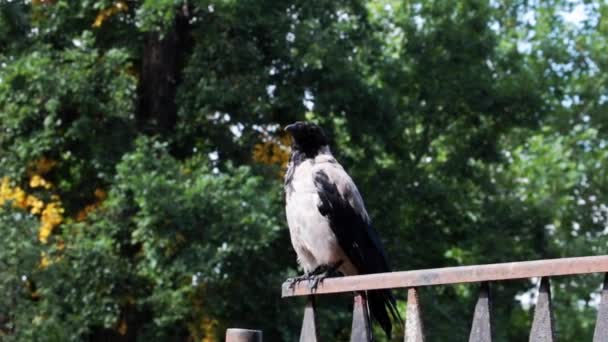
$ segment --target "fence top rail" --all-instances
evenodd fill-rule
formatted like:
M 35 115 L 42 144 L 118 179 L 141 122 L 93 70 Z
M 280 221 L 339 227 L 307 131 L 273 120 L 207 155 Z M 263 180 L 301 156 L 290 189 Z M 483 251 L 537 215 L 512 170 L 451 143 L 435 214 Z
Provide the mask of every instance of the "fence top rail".
M 353 276 L 325 279 L 313 293 L 307 281 L 301 282 L 292 287 L 288 281 L 282 284 L 282 297 L 287 297 L 380 289 L 414 287 L 503 280 L 537 277 L 544 277 L 608 272 L 608 256 L 591 256 L 504 263 L 440 268 Z

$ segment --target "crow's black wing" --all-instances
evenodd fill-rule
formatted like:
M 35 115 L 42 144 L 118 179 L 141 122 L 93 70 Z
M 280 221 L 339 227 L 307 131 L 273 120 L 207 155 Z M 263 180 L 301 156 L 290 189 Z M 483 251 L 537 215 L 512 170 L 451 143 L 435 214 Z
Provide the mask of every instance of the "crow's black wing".
M 318 207 L 320 213 L 328 218 L 332 229 L 336 235 L 340 245 L 353 264 L 361 274 L 386 272 L 390 272 L 387 258 L 377 233 L 371 225 L 370 221 L 363 205 L 354 205 L 353 202 L 359 199 L 360 195 L 350 192 L 357 191 L 355 186 L 346 184 L 338 186 L 336 182 L 330 179 L 326 172 L 318 170 L 315 176 L 315 182 L 321 202 Z M 352 181 L 348 178 L 343 181 Z
M 391 271 L 387 258 L 378 235 L 372 225 L 356 186 L 340 166 L 338 177 L 331 179 L 323 169 L 315 172 L 314 179 L 320 200 L 318 211 L 329 220 L 330 226 L 336 237 L 341 248 L 360 274 L 378 273 Z M 388 312 L 389 310 L 393 317 L 400 321 L 394 298 L 389 290 L 368 291 L 368 301 L 372 315 L 379 323 L 389 337 L 392 327 Z

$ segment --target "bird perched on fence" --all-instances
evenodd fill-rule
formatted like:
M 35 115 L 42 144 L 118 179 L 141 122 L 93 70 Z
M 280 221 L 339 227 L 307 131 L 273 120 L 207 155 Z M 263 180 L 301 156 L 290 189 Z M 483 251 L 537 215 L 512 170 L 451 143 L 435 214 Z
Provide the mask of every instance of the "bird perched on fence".
M 330 151 L 328 138 L 319 126 L 308 122 L 297 122 L 284 127 L 292 137 L 292 150 L 284 184 L 286 199 L 286 215 L 292 243 L 305 274 L 291 280 L 294 284 L 300 281 L 308 280 L 314 289 L 326 277 L 340 275 L 353 275 L 386 272 L 391 271 L 387 258 L 378 235 L 372 226 L 362 198 L 354 182 L 334 157 Z M 390 338 L 392 325 L 390 316 L 401 321 L 396 308 L 396 302 L 390 290 L 374 290 L 366 292 L 371 315 L 381 326 Z

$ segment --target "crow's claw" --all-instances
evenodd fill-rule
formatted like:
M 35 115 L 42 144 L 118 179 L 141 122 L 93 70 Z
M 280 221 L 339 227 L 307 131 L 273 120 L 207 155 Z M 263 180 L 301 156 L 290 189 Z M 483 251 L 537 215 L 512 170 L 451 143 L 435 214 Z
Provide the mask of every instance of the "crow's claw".
M 305 274 L 292 278 L 287 279 L 287 281 L 289 284 L 289 288 L 293 290 L 298 283 L 305 281 L 310 281 L 310 279 L 312 276 L 312 274 L 310 273 L 305 273 Z
M 333 265 L 321 265 L 311 273 L 314 274 L 309 280 L 309 287 L 313 293 L 315 292 L 320 284 L 327 278 L 344 276 L 338 269 L 342 265 L 343 261 L 341 261 Z
M 310 291 L 314 293 L 316 291 L 319 286 L 320 283 L 321 285 L 327 276 L 326 274 L 321 274 L 311 279 L 309 283 L 310 289 Z
M 313 293 L 323 281 L 325 278 L 343 276 L 343 274 L 337 270 L 343 263 L 343 261 L 340 261 L 334 265 L 329 265 L 325 264 L 317 266 L 315 269 L 302 275 L 292 278 L 286 279 L 289 284 L 289 288 L 293 290 L 297 284 L 304 281 L 308 281 L 310 290 L 311 289 Z

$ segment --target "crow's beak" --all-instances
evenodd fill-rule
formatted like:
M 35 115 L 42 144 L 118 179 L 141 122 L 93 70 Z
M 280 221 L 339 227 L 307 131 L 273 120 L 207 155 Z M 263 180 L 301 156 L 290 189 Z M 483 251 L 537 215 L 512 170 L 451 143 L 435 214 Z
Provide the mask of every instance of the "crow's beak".
M 291 124 L 290 124 L 284 127 L 284 131 L 285 131 L 291 134 L 292 133 L 296 130 L 296 128 L 297 124 L 295 123 Z

